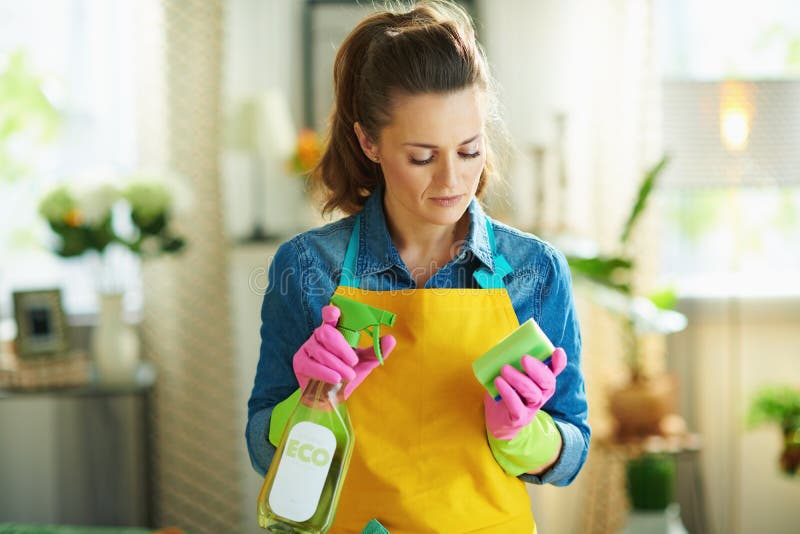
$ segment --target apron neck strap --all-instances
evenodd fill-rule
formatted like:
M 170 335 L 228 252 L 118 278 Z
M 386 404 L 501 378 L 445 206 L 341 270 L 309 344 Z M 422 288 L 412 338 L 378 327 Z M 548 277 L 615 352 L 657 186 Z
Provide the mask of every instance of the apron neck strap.
M 489 271 L 487 267 L 481 267 L 474 272 L 473 277 L 481 288 L 486 289 L 505 289 L 503 278 L 513 270 L 509 263 L 503 255 L 497 253 L 496 247 L 495 236 L 491 222 L 489 218 L 485 217 L 486 228 L 492 256 L 494 264 L 494 272 Z
M 358 253 L 360 242 L 361 212 L 355 216 L 355 223 L 351 233 L 343 265 L 340 281 L 341 286 L 357 288 L 360 286 L 360 277 L 355 276 L 356 270 Z
M 494 262 L 494 272 L 489 271 L 485 266 L 476 270 L 473 276 L 480 287 L 484 289 L 502 289 L 506 287 L 502 279 L 513 270 L 503 255 L 497 254 L 496 249 L 495 237 L 492 225 L 487 216 L 485 220 L 488 238 Z M 340 281 L 340 286 L 359 288 L 360 284 L 360 277 L 356 276 L 356 271 L 360 239 L 360 233 L 362 214 L 360 211 L 355 217 L 355 222 L 350 237 L 344 260 Z

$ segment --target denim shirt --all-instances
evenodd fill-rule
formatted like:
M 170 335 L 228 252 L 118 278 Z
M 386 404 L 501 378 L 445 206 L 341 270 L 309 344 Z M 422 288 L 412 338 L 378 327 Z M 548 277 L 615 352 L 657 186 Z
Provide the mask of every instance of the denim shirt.
M 265 475 L 275 450 L 267 438 L 271 413 L 274 406 L 292 394 L 299 387 L 292 366 L 293 355 L 321 322 L 321 308 L 327 304 L 339 284 L 344 257 L 356 217 L 351 216 L 298 235 L 280 246 L 269 269 L 267 290 L 262 304 L 261 349 L 253 389 L 248 404 L 247 443 L 252 465 L 259 474 Z M 520 324 L 533 317 L 554 345 L 564 349 L 568 358 L 567 367 L 558 375 L 556 392 L 543 408 L 553 419 L 562 436 L 562 451 L 556 464 L 540 476 L 524 474 L 519 478 L 537 484 L 567 485 L 576 477 L 587 457 L 591 432 L 587 420 L 587 404 L 582 373 L 580 368 L 581 340 L 569 269 L 563 254 L 544 241 L 489 218 L 495 233 L 497 252 L 505 257 L 514 270 L 503 279 Z M 391 240 L 384 217 L 382 188 L 378 188 L 368 199 L 362 211 L 359 250 L 354 276 L 361 278 L 361 289 L 381 291 L 413 289 L 417 286 Z M 494 272 L 494 263 L 486 226 L 486 216 L 477 200 L 473 199 L 469 206 L 470 224 L 468 234 L 457 255 L 426 281 L 425 288 L 478 288 L 472 274 L 483 266 Z

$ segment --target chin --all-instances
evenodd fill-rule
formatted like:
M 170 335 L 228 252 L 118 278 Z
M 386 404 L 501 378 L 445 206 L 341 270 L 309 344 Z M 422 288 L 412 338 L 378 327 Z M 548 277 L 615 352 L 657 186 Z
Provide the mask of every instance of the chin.
M 426 206 L 422 214 L 423 218 L 432 224 L 443 225 L 443 226 L 456 224 L 463 217 L 468 210 L 469 202 L 468 200 L 451 207 L 436 207 Z

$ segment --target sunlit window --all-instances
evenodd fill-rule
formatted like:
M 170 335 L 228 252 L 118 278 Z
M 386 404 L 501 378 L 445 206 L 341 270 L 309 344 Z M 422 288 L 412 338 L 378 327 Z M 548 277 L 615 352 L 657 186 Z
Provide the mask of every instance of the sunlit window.
M 800 294 L 800 103 L 800 3 L 788 0 L 767 0 L 759 2 L 706 0 L 702 1 L 658 1 L 657 22 L 664 77 L 662 86 L 664 146 L 672 158 L 658 193 L 665 219 L 662 255 L 665 276 L 676 282 L 684 294 L 701 296 L 764 295 Z
M 62 260 L 49 251 L 48 244 L 53 238 L 37 211 L 38 200 L 53 185 L 89 173 L 108 173 L 109 180 L 137 168 L 135 0 L 32 0 L 0 3 L 0 100 L 1 120 L 8 127 L 9 110 L 16 114 L 13 122 L 18 133 L 0 139 L 0 215 L 0 317 L 11 315 L 11 292 L 16 289 L 61 287 L 66 311 L 77 315 L 94 311 L 96 296 L 90 258 Z M 127 308 L 138 308 L 138 262 L 135 257 L 120 251 L 111 253 L 119 279 L 123 281 Z M 49 103 L 56 115 L 55 124 L 43 120 Z M 41 135 L 42 124 L 53 128 L 52 135 Z M 39 92 L 47 99 L 43 102 L 36 99 Z

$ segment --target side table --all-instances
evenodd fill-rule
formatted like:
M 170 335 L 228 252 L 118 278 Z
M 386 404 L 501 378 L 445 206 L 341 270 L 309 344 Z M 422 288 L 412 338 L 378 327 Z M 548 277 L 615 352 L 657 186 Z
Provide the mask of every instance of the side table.
M 588 464 L 587 510 L 584 522 L 588 532 L 618 532 L 625 524 L 626 515 L 631 511 L 626 490 L 626 479 L 625 470 L 628 461 L 643 454 L 664 454 L 674 458 L 677 467 L 676 500 L 680 505 L 681 519 L 689 532 L 701 534 L 709 531 L 699 457 L 702 448 L 699 434 L 686 434 L 668 438 L 649 436 L 633 441 L 621 442 L 609 437 L 599 437 L 593 440 Z
M 156 380 L 156 369 L 150 364 L 142 361 L 128 383 L 105 384 L 94 379 L 82 386 L 61 388 L 26 388 L 0 389 L 0 473 L 0 522 L 153 527 L 153 502 L 149 414 L 151 393 Z

